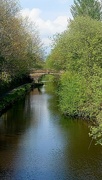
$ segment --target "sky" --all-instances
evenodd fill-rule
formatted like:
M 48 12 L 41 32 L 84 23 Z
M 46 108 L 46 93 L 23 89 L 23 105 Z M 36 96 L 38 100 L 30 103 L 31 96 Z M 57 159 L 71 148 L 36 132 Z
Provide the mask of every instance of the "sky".
M 54 34 L 63 32 L 66 28 L 68 24 L 68 19 L 71 18 L 72 18 L 70 11 L 70 8 L 73 3 L 73 0 L 19 0 L 20 4 L 22 8 L 21 14 L 25 17 L 28 16 L 31 20 L 33 22 L 37 25 L 40 36 L 43 43 L 46 48 L 47 53 L 50 51 L 51 39 L 52 38 Z

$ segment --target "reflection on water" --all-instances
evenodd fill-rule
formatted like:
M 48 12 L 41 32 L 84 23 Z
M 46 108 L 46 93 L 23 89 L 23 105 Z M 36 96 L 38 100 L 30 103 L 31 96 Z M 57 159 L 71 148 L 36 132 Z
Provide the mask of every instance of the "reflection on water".
M 55 95 L 51 93 L 49 87 L 47 88 L 43 87 L 42 89 L 38 90 L 36 89 L 29 94 L 25 99 L 18 103 L 3 115 L 0 119 L 0 180 L 6 179 L 9 180 L 68 180 L 102 180 L 102 171 L 101 173 L 102 165 L 102 146 L 95 146 L 93 141 L 90 147 L 88 149 L 91 140 L 88 135 L 89 130 L 86 123 L 82 121 L 69 119 L 62 116 L 58 110 L 57 105 L 58 101 Z M 48 93 L 46 92 L 48 88 Z

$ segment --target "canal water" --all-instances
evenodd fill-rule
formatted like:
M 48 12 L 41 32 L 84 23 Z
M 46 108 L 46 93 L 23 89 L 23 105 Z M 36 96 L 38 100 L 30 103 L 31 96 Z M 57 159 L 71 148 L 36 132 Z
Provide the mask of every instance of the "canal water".
M 91 141 L 88 135 L 89 131 L 88 124 L 80 120 L 76 120 L 69 118 L 64 118 L 60 113 L 58 109 L 58 104 L 57 99 L 53 92 L 48 90 L 50 89 L 45 86 L 40 89 L 36 89 L 31 92 L 27 95 L 25 99 L 15 104 L 13 107 L 0 117 L 0 180 L 102 180 L 102 147 L 93 145 L 95 142 L 90 143 Z

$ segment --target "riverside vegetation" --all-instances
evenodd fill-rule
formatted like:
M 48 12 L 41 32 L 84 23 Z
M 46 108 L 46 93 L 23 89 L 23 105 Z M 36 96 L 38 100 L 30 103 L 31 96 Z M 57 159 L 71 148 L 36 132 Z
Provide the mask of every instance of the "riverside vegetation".
M 21 97 L 31 88 L 31 84 L 32 80 L 29 75 L 32 68 L 42 68 L 43 60 L 44 59 L 43 52 L 43 48 L 42 43 L 39 36 L 39 33 L 35 24 L 32 24 L 28 18 L 23 18 L 20 14 L 21 8 L 18 2 L 19 1 L 11 0 L 0 0 L 0 112 L 10 105 L 14 103 L 15 101 Z M 23 86 L 20 86 L 23 85 L 23 84 L 27 84 Z M 7 92 L 12 91 L 9 93 Z M 20 87 L 18 88 L 19 85 Z
M 99 1 L 91 0 L 80 0 L 82 1 L 76 0 L 71 8 L 71 11 L 74 19 L 70 21 L 66 30 L 62 33 L 54 36 L 52 49 L 51 52 L 47 58 L 46 67 L 58 70 L 63 70 L 63 74 L 60 76 L 59 89 L 58 91 L 60 108 L 62 112 L 67 115 L 74 116 L 78 116 L 92 121 L 96 125 L 91 126 L 89 135 L 96 140 L 96 144 L 102 144 L 102 21 L 101 23 L 102 15 L 102 5 Z
M 32 24 L 28 18 L 23 18 L 20 13 L 21 9 L 20 5 L 19 5 L 18 1 L 10 0 L 0 0 L 0 96 L 18 86 L 28 82 L 28 84 L 31 80 L 29 77 L 30 70 L 33 68 L 41 68 L 43 63 L 43 50 L 42 43 L 40 39 L 38 30 L 37 29 L 36 25 Z
M 74 19 L 70 21 L 66 30 L 62 33 L 55 36 L 54 38 L 52 51 L 47 58 L 46 67 L 57 70 L 61 70 L 64 72 L 60 77 L 58 88 L 59 104 L 61 110 L 64 114 L 72 116 L 79 116 L 93 121 L 96 124 L 90 128 L 90 136 L 102 145 L 102 21 L 102 5 L 100 1 L 96 0 L 75 0 L 71 10 Z M 42 45 L 36 25 L 32 25 L 29 19 L 21 17 L 20 12 L 21 9 L 18 1 L 10 0 L 1 0 L 0 3 L 0 97 L 5 97 L 4 100 L 1 98 L 0 103 L 1 101 L 0 108 L 3 109 L 10 101 L 11 105 L 15 100 L 27 91 L 30 87 L 29 85 L 19 88 L 15 90 L 14 88 L 32 81 L 29 77 L 30 70 L 33 68 L 42 68 L 44 58 Z M 13 89 L 14 89 L 10 95 L 9 93 L 7 98 L 3 95 Z
M 8 107 L 9 107 L 13 105 L 16 101 L 20 100 L 25 97 L 26 94 L 31 90 L 32 86 L 32 84 L 30 83 L 28 83 L 26 84 L 15 89 L 14 89 L 8 93 L 3 97 L 0 99 L 0 116 L 4 110 L 5 111 Z

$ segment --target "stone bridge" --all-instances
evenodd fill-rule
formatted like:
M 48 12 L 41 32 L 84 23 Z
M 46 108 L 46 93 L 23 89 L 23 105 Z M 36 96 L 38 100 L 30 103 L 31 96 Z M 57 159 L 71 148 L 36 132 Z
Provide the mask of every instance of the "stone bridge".
M 42 76 L 47 75 L 59 75 L 63 72 L 61 71 L 57 72 L 59 71 L 49 70 L 40 69 L 38 70 L 32 70 L 30 74 L 31 78 L 33 78 L 36 83 L 40 81 L 39 80 Z

